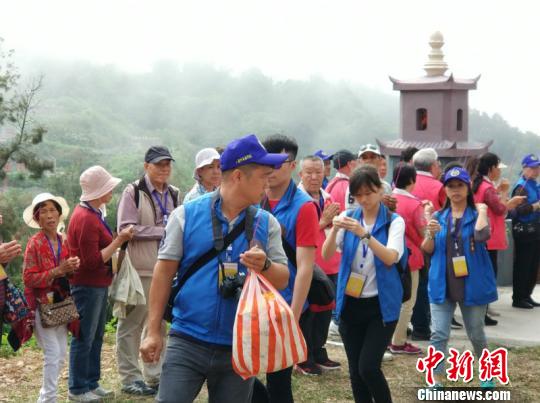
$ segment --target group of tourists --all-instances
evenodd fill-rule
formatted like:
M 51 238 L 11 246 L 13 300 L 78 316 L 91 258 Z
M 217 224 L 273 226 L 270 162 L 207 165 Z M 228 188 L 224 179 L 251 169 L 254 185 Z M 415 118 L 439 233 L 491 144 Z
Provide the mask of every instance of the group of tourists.
M 520 177 L 514 186 L 501 177 L 501 160 L 492 152 L 470 159 L 465 167 L 456 161 L 442 168 L 435 149 L 406 149 L 387 182 L 387 162 L 377 146 L 365 144 L 357 154 L 345 149 L 332 154 L 321 150 L 300 158 L 297 142 L 291 137 L 276 134 L 260 140 L 253 134 L 232 141 L 223 149 L 205 148 L 196 153 L 193 188 L 184 196 L 169 182 L 174 158 L 166 147 L 151 146 L 144 156 L 144 176 L 125 186 L 117 208 L 116 229 L 108 226 L 105 209 L 120 181 L 100 166 L 90 167 L 80 175 L 81 196 L 66 226 L 70 208 L 61 196 L 48 193 L 38 194 L 22 215 L 26 224 L 38 231 L 27 241 L 23 266 L 24 294 L 32 313 L 25 326 L 13 324 L 16 345 L 22 344 L 34 334 L 44 354 L 43 380 L 38 402 L 56 402 L 58 379 L 66 359 L 69 332 L 69 400 L 94 403 L 114 394 L 100 385 L 101 354 L 109 300 L 118 319 L 116 333 L 116 356 L 123 394 L 154 396 L 158 402 L 193 402 L 206 381 L 210 402 L 293 402 L 291 374 L 318 375 L 342 368 L 340 363 L 331 359 L 325 347 L 330 327 L 337 328 L 346 352 L 353 395 L 356 402 L 389 402 L 393 400 L 381 366 L 385 356 L 423 353 L 411 340 L 429 340 L 437 350 L 446 351 L 452 327 L 461 326 L 453 317 L 458 304 L 465 327 L 478 358 L 487 344 L 484 326 L 497 324 L 489 304 L 497 300 L 497 252 L 507 248 L 505 218 L 511 218 L 515 249 L 513 276 L 513 307 L 528 310 L 540 305 L 532 299 L 540 257 L 540 192 L 537 180 L 540 170 L 540 162 L 534 153 L 523 157 Z M 249 271 L 260 273 L 281 293 L 301 327 L 308 348 L 307 361 L 266 375 L 265 383 L 254 377 L 243 380 L 233 369 L 231 355 L 234 323 L 242 277 Z M 321 307 L 308 300 L 314 267 L 322 271 L 334 286 L 335 302 Z M 17 240 L 0 244 L 0 262 L 4 267 L 23 250 Z M 67 323 L 56 324 L 47 307 L 61 303 L 71 315 Z M 442 385 L 443 364 L 436 367 L 436 388 Z M 404 271 L 410 271 L 410 290 L 403 286 Z M 494 387 L 494 380 L 486 380 L 479 386 Z M 163 318 L 171 316 L 170 330 Z M 330 180 L 331 164 L 337 172 Z

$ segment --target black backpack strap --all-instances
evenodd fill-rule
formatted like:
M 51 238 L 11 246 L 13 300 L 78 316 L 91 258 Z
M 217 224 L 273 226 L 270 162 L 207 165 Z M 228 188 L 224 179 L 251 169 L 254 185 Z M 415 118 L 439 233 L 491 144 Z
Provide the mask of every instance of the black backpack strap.
M 172 186 L 168 185 L 168 190 L 171 196 L 174 208 L 178 207 L 178 205 L 179 191 L 175 190 Z

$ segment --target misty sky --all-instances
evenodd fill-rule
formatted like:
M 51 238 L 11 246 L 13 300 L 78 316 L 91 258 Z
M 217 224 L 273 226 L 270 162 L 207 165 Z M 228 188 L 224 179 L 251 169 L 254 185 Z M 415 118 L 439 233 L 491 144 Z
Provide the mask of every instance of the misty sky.
M 276 79 L 304 79 L 316 74 L 333 81 L 342 79 L 392 92 L 388 74 L 400 78 L 416 77 L 424 74 L 422 68 L 429 50 L 427 42 L 431 33 L 438 29 L 444 34 L 446 43 L 443 49 L 450 69 L 457 77 L 471 78 L 481 73 L 478 90 L 471 93 L 471 107 L 491 113 L 500 113 L 511 125 L 540 133 L 540 116 L 538 97 L 540 90 L 540 54 L 538 50 L 540 3 L 535 7 L 535 1 L 416 1 L 343 1 L 291 0 L 151 1 L 96 0 L 32 1 L 2 1 L 0 8 L 0 36 L 5 39 L 4 48 L 14 48 L 19 56 L 26 58 L 36 55 L 67 60 L 83 59 L 98 63 L 114 64 L 127 71 L 143 71 L 151 69 L 153 62 L 162 59 L 184 62 L 208 62 L 235 72 L 255 67 Z

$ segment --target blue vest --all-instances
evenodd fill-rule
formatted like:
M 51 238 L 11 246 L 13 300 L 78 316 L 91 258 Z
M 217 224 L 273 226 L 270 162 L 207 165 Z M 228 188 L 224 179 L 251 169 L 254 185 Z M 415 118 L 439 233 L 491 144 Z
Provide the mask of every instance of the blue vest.
M 536 180 L 530 179 L 526 179 L 522 176 L 516 183 L 512 191 L 513 196 L 518 188 L 522 188 L 526 191 L 527 195 L 527 204 L 532 204 L 540 200 L 540 189 L 539 185 Z M 536 212 L 532 212 L 527 215 L 519 215 L 515 217 L 515 220 L 525 223 L 532 222 L 540 222 L 540 212 Z
M 285 193 L 271 213 L 276 217 L 285 233 L 285 238 L 291 247 L 296 251 L 296 221 L 301 207 L 307 203 L 313 203 L 311 197 L 304 192 L 298 190 L 296 184 L 291 180 Z M 288 286 L 280 292 L 289 305 L 291 304 L 297 270 L 288 260 L 289 274 L 290 272 Z M 305 307 L 308 307 L 306 302 Z
M 462 243 L 469 274 L 465 279 L 464 304 L 468 306 L 484 305 L 498 300 L 494 271 L 484 242 L 474 242 L 474 253 L 471 249 L 471 237 L 474 237 L 474 228 L 478 214 L 473 208 L 467 207 L 462 218 L 461 231 Z M 439 222 L 441 229 L 435 236 L 435 247 L 429 272 L 428 291 L 430 302 L 436 304 L 443 304 L 447 297 L 446 284 L 447 259 L 446 240 L 448 229 L 448 215 L 452 213 L 450 208 L 446 208 L 434 216 Z
M 383 320 L 386 323 L 398 320 L 401 309 L 403 293 L 403 289 L 397 267 L 393 264 L 391 267 L 387 266 L 375 255 L 374 258 L 379 302 Z M 343 242 L 342 254 L 336 293 L 336 314 L 339 318 L 343 310 L 346 301 L 345 290 L 351 271 L 351 267 L 358 248 L 360 243 L 360 239 L 350 231 L 345 231 Z M 388 218 L 388 209 L 381 202 L 379 210 L 371 235 L 384 245 L 386 245 L 388 238 L 387 228 Z M 347 214 L 358 221 L 362 219 L 363 213 L 361 208 L 356 208 Z M 400 260 L 402 267 L 406 267 L 408 256 L 404 245 L 404 252 Z M 393 213 L 391 219 L 392 222 L 398 215 Z M 405 236 L 403 240 L 405 246 Z
M 234 320 L 238 302 L 234 298 L 228 299 L 222 298 L 219 292 L 218 281 L 218 258 L 216 257 L 200 269 L 187 281 L 174 300 L 172 330 L 179 332 L 208 343 L 227 345 L 231 345 Z M 185 213 L 185 221 L 183 239 L 183 256 L 179 265 L 180 276 L 202 255 L 213 247 L 213 237 L 211 211 L 214 192 L 204 195 L 184 205 Z M 253 222 L 257 223 L 253 237 L 262 243 L 262 247 L 266 249 L 268 237 L 269 213 L 259 208 Z M 245 233 L 241 233 L 232 244 L 232 262 L 238 262 L 239 270 L 246 273 L 247 269 L 239 263 L 239 255 L 249 249 Z M 217 217 L 221 223 L 224 236 L 228 233 L 228 222 L 221 212 L 221 202 L 219 199 L 214 206 Z M 245 216 L 245 209 L 236 220 L 236 226 Z M 221 260 L 225 261 L 225 250 L 221 254 Z

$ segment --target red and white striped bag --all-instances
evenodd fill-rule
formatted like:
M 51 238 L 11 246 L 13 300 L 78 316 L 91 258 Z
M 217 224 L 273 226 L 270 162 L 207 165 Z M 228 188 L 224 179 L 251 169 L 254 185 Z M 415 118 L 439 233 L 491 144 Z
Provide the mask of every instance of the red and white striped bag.
M 250 271 L 248 275 L 240 297 L 235 319 L 233 334 L 232 362 L 235 372 L 244 379 L 261 374 L 274 372 L 291 366 L 307 359 L 307 347 L 300 327 L 294 316 L 290 307 L 277 290 L 260 274 Z

